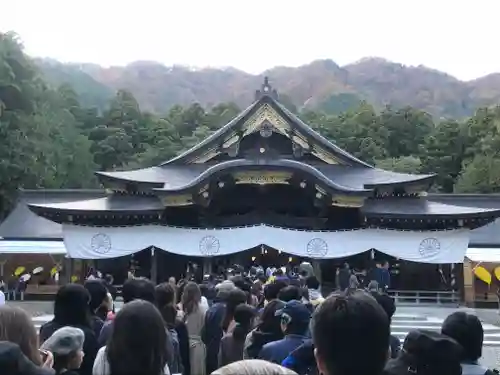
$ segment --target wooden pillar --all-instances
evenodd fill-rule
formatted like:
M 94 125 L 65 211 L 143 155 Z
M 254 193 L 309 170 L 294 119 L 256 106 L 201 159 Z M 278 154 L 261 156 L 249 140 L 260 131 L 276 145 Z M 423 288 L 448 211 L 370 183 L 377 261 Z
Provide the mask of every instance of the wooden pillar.
M 59 285 L 64 285 L 70 283 L 71 283 L 72 267 L 72 259 L 70 258 L 65 257 L 62 261 L 62 268 L 60 272 Z
M 158 280 L 157 269 L 157 261 L 158 261 L 157 257 L 157 253 L 155 250 L 155 246 L 151 247 L 151 268 L 150 272 L 151 276 L 151 281 L 156 285 Z
M 465 258 L 463 264 L 463 289 L 464 301 L 466 306 L 473 307 L 475 302 L 475 292 L 474 283 L 473 266 L 471 261 L 467 258 Z

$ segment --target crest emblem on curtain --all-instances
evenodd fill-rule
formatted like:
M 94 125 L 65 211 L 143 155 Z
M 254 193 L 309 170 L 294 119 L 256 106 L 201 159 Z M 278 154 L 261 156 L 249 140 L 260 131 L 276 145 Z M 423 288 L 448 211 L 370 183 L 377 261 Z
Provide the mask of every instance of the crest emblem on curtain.
M 107 235 L 103 233 L 99 233 L 95 235 L 94 235 L 91 240 L 91 246 L 92 250 L 100 254 L 104 254 L 108 253 L 111 249 L 112 244 L 111 243 L 111 238 Z
M 220 246 L 220 242 L 219 241 L 216 237 L 212 236 L 204 236 L 200 241 L 199 245 L 199 249 L 202 254 L 206 256 L 211 256 L 215 255 L 219 253 Z
M 328 245 L 326 241 L 320 238 L 314 238 L 307 243 L 307 246 L 306 250 L 307 254 L 311 257 L 324 257 L 328 252 Z
M 435 255 L 440 252 L 441 245 L 438 239 L 434 238 L 427 238 L 423 240 L 422 240 L 419 246 L 419 252 L 422 256 L 427 257 Z

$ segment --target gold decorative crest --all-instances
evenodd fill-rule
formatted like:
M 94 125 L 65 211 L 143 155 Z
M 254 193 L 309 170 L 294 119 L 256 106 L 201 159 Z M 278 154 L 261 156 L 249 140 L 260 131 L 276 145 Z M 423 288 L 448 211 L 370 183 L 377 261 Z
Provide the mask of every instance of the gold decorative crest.
M 161 200 L 164 206 L 171 206 L 169 207 L 178 206 L 183 206 L 192 205 L 193 203 L 192 195 L 190 194 L 183 194 L 181 195 L 170 195 L 161 197 Z
M 235 182 L 237 184 L 255 184 L 259 185 L 278 184 L 288 184 L 289 179 L 292 177 L 292 174 L 287 172 L 264 172 L 257 171 L 253 172 L 238 172 L 234 174 Z

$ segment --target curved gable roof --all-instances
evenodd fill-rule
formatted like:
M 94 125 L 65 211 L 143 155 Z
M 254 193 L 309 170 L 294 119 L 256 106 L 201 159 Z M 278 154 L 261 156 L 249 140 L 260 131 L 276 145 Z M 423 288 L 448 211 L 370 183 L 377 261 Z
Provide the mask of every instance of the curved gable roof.
M 263 106 L 268 105 L 272 107 L 284 121 L 288 123 L 290 127 L 295 132 L 301 135 L 308 140 L 311 144 L 316 145 L 328 153 L 333 155 L 349 165 L 371 168 L 374 167 L 362 161 L 336 145 L 315 131 L 278 101 L 272 93 L 274 91 L 269 89 L 269 94 L 264 93 L 255 101 L 232 120 L 203 141 L 176 157 L 159 165 L 161 166 L 175 164 L 185 164 L 205 153 L 209 152 L 215 148 L 220 146 L 237 133 L 246 130 L 242 128 L 246 120 L 259 110 Z

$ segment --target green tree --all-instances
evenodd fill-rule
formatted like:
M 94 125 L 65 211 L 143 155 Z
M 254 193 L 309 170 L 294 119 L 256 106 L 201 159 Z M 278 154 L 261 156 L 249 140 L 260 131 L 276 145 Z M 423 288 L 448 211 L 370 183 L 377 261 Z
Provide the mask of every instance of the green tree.
M 500 158 L 498 154 L 490 155 L 478 154 L 471 162 L 466 165 L 455 186 L 455 192 L 460 193 L 500 193 Z
M 422 163 L 422 168 L 419 170 L 423 173 L 435 173 L 438 175 L 436 180 L 438 188 L 442 191 L 448 193 L 453 192 L 454 185 L 461 172 L 465 157 L 465 152 L 467 145 L 467 139 L 464 135 L 466 129 L 464 125 L 452 120 L 446 120 L 437 124 L 430 134 L 426 137 L 423 145 L 420 150 Z
M 390 171 L 402 173 L 414 174 L 418 174 L 421 167 L 421 160 L 413 156 L 406 156 L 398 158 L 391 158 L 379 160 L 375 162 L 376 167 Z

